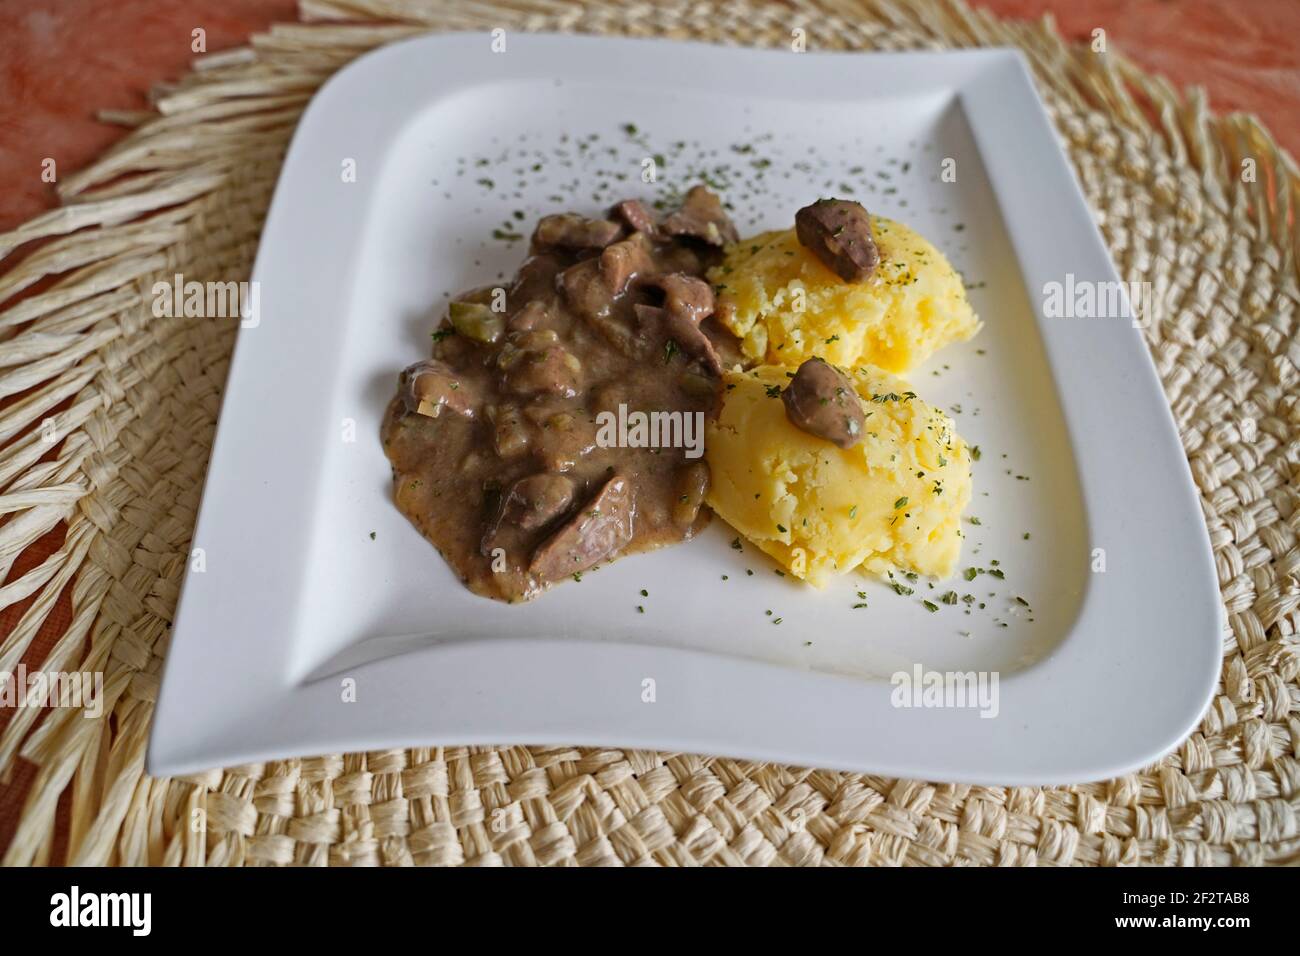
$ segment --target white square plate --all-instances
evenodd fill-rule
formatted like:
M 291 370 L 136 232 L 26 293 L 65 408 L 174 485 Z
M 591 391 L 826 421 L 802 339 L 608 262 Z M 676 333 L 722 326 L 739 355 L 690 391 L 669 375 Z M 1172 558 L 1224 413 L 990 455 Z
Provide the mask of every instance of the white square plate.
M 1171 416 L 1139 332 L 1128 318 L 1044 318 L 1042 291 L 1049 282 L 1117 281 L 1103 244 L 1018 53 L 1003 51 L 866 55 L 760 51 L 654 41 L 512 34 L 502 54 L 481 34 L 412 39 L 365 56 L 329 81 L 308 108 L 286 159 L 253 273 L 261 294 L 260 324 L 241 330 L 196 533 L 206 566 L 185 581 L 149 751 L 149 772 L 161 775 L 294 755 L 434 744 L 578 744 L 698 752 L 905 776 L 997 784 L 1046 784 L 1102 778 L 1148 763 L 1176 745 L 1197 723 L 1215 683 L 1220 657 L 1220 607 L 1206 530 Z M 525 243 L 501 239 L 549 211 L 598 211 L 618 199 L 687 189 L 703 172 L 719 183 L 743 234 L 791 225 L 795 209 L 821 195 L 848 194 L 927 235 L 963 271 L 986 329 L 972 342 L 944 350 L 910 377 L 920 396 L 949 410 L 966 440 L 981 447 L 962 564 L 1002 570 L 903 596 L 855 574 L 823 593 L 782 578 L 753 546 L 737 553 L 721 520 L 694 542 L 616 562 L 518 607 L 472 596 L 394 506 L 378 426 L 399 369 L 425 355 L 448 294 L 513 272 Z M 985 709 L 893 707 L 891 674 L 914 671 L 998 673 L 997 716 Z M 937 602 L 950 587 L 987 605 L 983 610 Z M 658 183 L 642 183 L 642 160 L 657 156 Z

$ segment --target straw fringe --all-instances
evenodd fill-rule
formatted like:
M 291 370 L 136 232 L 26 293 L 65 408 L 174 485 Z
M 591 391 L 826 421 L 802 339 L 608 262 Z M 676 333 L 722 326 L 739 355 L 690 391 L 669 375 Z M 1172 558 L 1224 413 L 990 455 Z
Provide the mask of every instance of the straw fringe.
M 78 709 L 20 710 L 0 734 L 0 776 L 21 756 L 39 768 L 4 864 L 328 865 L 821 864 L 1260 864 L 1300 860 L 1300 509 L 1300 430 L 1297 241 L 1300 171 L 1251 116 L 1210 114 L 1201 91 L 1178 92 L 1120 56 L 1064 45 L 1050 23 L 1004 23 L 953 0 L 801 0 L 789 6 L 740 2 L 650 4 L 551 0 L 442 4 L 421 0 L 302 0 L 302 23 L 277 25 L 242 48 L 200 58 L 191 74 L 154 92 L 154 110 L 102 114 L 133 131 L 92 166 L 59 184 L 64 205 L 0 237 L 0 396 L 16 397 L 0 414 L 0 571 L 38 539 L 65 524 L 62 547 L 0 588 L 0 609 L 33 599 L 0 646 L 0 671 L 23 661 L 61 594 L 71 590 L 72 620 L 36 669 L 103 673 L 104 713 L 95 719 Z M 148 726 L 235 332 L 234 321 L 152 318 L 147 291 L 172 277 L 246 279 L 281 157 L 310 94 L 336 70 L 367 50 L 429 30 L 504 28 L 692 38 L 732 44 L 786 45 L 799 27 L 813 49 L 906 49 L 1014 44 L 1024 50 L 1123 275 L 1154 285 L 1159 314 L 1145 331 L 1201 493 L 1227 614 L 1223 681 L 1202 724 L 1171 757 L 1144 771 L 1099 784 L 1050 790 L 937 784 L 676 754 L 538 747 L 417 748 L 284 761 L 157 781 L 142 774 Z M 54 860 L 57 801 L 71 791 L 66 853 Z

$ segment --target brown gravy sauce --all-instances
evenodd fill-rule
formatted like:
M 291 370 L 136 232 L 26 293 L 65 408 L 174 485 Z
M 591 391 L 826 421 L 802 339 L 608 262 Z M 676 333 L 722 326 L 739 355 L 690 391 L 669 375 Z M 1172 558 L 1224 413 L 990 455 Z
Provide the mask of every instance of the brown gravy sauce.
M 617 556 L 666 546 L 695 536 L 711 517 L 703 501 L 710 477 L 701 450 L 704 422 L 716 414 L 720 399 L 720 369 L 740 361 L 736 341 L 713 320 L 713 293 L 702 275 L 736 233 L 716 196 L 696 186 L 679 209 L 661 220 L 639 202 L 619 203 L 604 220 L 568 215 L 543 217 L 531 239 L 529 255 L 509 287 L 475 289 L 452 302 L 448 323 L 436 332 L 432 357 L 405 370 L 382 424 L 382 442 L 393 469 L 395 502 L 475 594 L 520 602 Z M 666 447 L 627 447 L 639 436 L 616 425 L 636 421 L 635 413 L 660 413 L 649 440 L 669 438 Z M 694 447 L 684 440 L 699 431 Z

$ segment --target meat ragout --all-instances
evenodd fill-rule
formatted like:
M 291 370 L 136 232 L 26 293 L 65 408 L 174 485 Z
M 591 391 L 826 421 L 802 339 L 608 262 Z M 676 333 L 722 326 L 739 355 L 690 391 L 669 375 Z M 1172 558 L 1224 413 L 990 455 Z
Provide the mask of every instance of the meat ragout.
M 382 441 L 392 465 L 396 503 L 474 593 L 511 602 L 529 600 L 551 585 L 623 554 L 652 549 L 694 537 L 708 522 L 709 469 L 699 445 L 682 440 L 694 432 L 702 444 L 705 422 L 718 414 L 723 369 L 741 364 L 737 341 L 714 318 L 714 292 L 703 276 L 738 235 L 719 197 L 698 185 L 663 219 L 637 199 L 620 202 L 599 219 L 571 213 L 543 216 L 531 237 L 529 254 L 510 286 L 471 289 L 450 303 L 446 324 L 434 333 L 433 355 L 404 369 L 382 425 Z M 805 361 L 780 393 L 792 425 L 845 449 L 861 438 L 864 410 L 843 372 L 816 358 Z M 829 199 L 798 210 L 797 238 L 845 282 L 865 281 L 880 261 L 868 213 L 857 202 Z M 676 426 L 637 441 L 606 427 L 615 420 L 622 425 L 639 414 Z
M 393 469 L 396 505 L 434 545 L 472 592 L 507 601 L 522 601 L 619 555 L 652 549 L 693 537 L 707 522 L 708 465 L 689 446 L 601 440 L 603 414 L 672 413 L 700 426 L 717 413 L 723 367 L 737 362 L 736 341 L 713 320 L 714 292 L 702 276 L 737 233 L 717 196 L 699 185 L 688 192 L 679 208 L 662 218 L 636 199 L 618 203 L 603 219 L 567 214 L 544 216 L 533 233 L 527 258 L 508 287 L 475 289 L 453 300 L 430 357 L 406 368 L 383 421 L 382 440 Z

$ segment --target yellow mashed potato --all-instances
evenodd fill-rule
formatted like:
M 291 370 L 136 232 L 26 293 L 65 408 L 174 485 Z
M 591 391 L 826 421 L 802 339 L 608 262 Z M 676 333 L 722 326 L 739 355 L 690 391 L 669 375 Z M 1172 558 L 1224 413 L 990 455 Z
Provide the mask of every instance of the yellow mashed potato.
M 708 272 L 718 294 L 718 318 L 741 341 L 744 354 L 751 361 L 796 367 L 814 354 L 842 367 L 873 365 L 898 374 L 905 373 L 946 344 L 971 338 L 981 325 L 968 303 L 961 277 L 936 248 L 906 225 L 873 215 L 872 224 L 881 259 L 872 277 L 861 283 L 846 283 L 799 242 L 793 229 L 765 233 L 729 246 L 724 261 Z
M 793 369 L 762 365 L 752 370 L 726 372 L 722 412 L 709 428 L 705 448 L 713 479 L 707 500 L 717 514 L 797 576 L 820 588 L 836 575 L 859 567 L 878 576 L 898 568 L 943 578 L 952 573 L 961 551 L 960 516 L 971 496 L 970 453 L 948 417 L 914 396 L 905 382 L 877 369 L 859 368 L 848 373 L 866 411 L 863 440 L 846 450 L 792 425 L 779 395 Z

